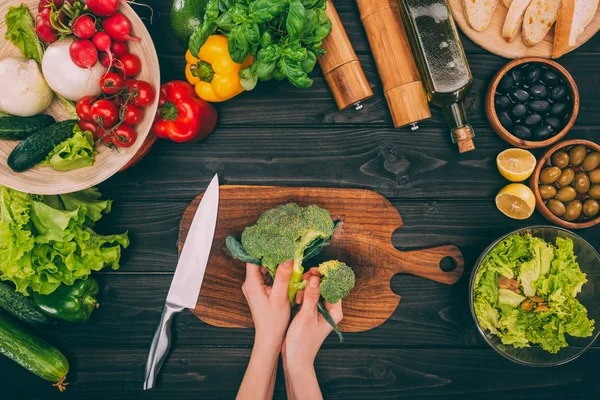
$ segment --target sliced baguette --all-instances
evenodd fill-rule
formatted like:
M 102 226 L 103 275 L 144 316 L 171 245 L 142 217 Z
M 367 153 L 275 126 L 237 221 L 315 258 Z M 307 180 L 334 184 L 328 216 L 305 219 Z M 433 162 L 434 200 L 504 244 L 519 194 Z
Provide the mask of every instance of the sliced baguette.
M 528 7 L 532 0 L 514 0 L 511 5 L 507 14 L 504 25 L 503 24 L 502 37 L 508 42 L 512 42 L 517 36 L 520 32 L 522 27 L 523 19 L 526 11 Z
M 505 7 L 510 8 L 511 4 L 512 4 L 513 0 L 503 0 L 503 5 L 504 3 Z
M 463 0 L 463 7 L 469 24 L 475 31 L 484 31 L 488 26 L 496 9 L 499 0 Z
M 554 24 L 557 18 L 561 0 L 533 0 L 527 9 L 525 13 L 523 24 L 523 40 L 527 46 L 533 46 L 541 42 Z M 574 0 L 566 0 L 567 2 Z
M 554 58 L 558 58 L 570 51 L 577 44 L 577 39 L 583 32 L 585 28 L 593 19 L 596 13 L 600 0 L 574 0 L 570 1 L 563 1 L 560 7 L 555 32 L 555 38 L 552 56 Z

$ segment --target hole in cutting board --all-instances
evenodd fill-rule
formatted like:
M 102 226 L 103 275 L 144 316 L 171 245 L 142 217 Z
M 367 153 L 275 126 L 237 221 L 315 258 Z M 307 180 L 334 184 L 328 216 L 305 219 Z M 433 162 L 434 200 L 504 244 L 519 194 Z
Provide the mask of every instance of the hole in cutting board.
M 447 256 L 440 260 L 439 266 L 442 271 L 446 272 L 450 272 L 454 271 L 457 267 L 457 262 L 453 257 Z

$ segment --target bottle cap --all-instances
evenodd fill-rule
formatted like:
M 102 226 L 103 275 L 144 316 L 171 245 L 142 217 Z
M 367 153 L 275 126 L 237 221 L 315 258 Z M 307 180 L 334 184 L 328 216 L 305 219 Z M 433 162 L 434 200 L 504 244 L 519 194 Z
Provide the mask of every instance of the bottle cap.
M 462 127 L 457 128 L 452 131 L 452 138 L 454 142 L 458 145 L 459 152 L 463 153 L 474 150 L 475 146 L 473 142 L 473 138 L 475 135 L 470 124 Z

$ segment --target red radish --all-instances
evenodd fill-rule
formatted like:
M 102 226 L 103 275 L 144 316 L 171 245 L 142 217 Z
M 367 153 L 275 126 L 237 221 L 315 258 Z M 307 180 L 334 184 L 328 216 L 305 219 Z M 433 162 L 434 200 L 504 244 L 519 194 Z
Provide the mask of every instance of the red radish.
M 36 33 L 40 40 L 47 43 L 51 43 L 55 42 L 58 38 L 57 33 L 54 29 L 50 28 L 43 23 L 44 22 L 40 20 L 36 25 Z
M 93 37 L 96 32 L 96 24 L 94 19 L 89 15 L 82 15 L 76 19 L 73 23 L 72 28 L 72 33 L 77 37 L 81 39 L 89 39 Z
M 142 67 L 141 61 L 138 56 L 128 53 L 119 58 L 120 64 L 118 68 L 123 71 L 124 75 L 127 77 L 134 77 L 138 75 L 141 71 Z
M 130 35 L 131 31 L 131 23 L 127 17 L 122 14 L 117 12 L 113 15 L 107 18 L 103 22 L 103 28 L 106 33 L 108 33 L 113 40 L 119 42 L 124 42 L 128 40 L 139 40 L 139 38 L 134 37 Z
M 41 12 L 44 8 L 48 8 L 52 6 L 53 3 L 56 7 L 56 8 L 60 8 L 63 4 L 63 0 L 41 0 L 38 5 L 38 12 Z M 72 1 L 69 2 L 72 3 Z
M 117 0 L 87 0 L 86 4 L 88 8 L 94 15 L 102 17 L 108 17 L 114 15 L 117 11 L 119 5 Z
M 127 42 L 113 42 L 111 48 L 112 54 L 116 57 L 118 58 L 128 53 L 129 52 L 129 48 Z
M 101 64 L 102 65 L 107 68 L 112 67 L 116 65 L 117 59 L 116 59 L 107 53 L 105 52 L 99 52 L 99 60 Z
M 105 32 L 98 32 L 92 37 L 92 42 L 99 51 L 107 52 L 110 56 L 111 52 L 111 48 L 112 40 L 110 36 Z
M 52 12 L 50 8 L 43 8 L 38 14 L 39 19 L 49 28 L 53 28 L 53 27 L 50 20 L 51 11 Z
M 87 40 L 80 39 L 72 42 L 69 48 L 69 53 L 72 60 L 75 64 L 81 68 L 92 68 L 98 61 L 98 52 L 96 48 L 91 41 Z

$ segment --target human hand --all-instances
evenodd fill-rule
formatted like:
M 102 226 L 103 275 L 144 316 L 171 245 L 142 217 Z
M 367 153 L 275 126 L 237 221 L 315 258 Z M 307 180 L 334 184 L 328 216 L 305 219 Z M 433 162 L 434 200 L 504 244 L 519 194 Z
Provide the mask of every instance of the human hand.
M 256 332 L 255 341 L 255 346 L 262 348 L 276 349 L 278 354 L 290 320 L 291 309 L 288 298 L 288 286 L 292 271 L 293 261 L 289 261 L 278 266 L 272 286 L 267 285 L 258 266 L 247 263 L 246 268 L 246 280 L 242 286 L 242 290 L 245 296 L 252 314 Z
M 317 306 L 320 296 L 320 277 L 310 275 L 307 286 L 303 293 L 299 295 L 298 302 L 302 302 L 300 310 L 294 318 L 288 329 L 282 348 L 282 352 L 284 367 L 291 371 L 297 368 L 303 369 L 310 367 L 312 368 L 316 355 L 325 339 L 332 331 L 331 325 L 319 314 Z M 324 302 L 325 307 L 328 311 L 335 322 L 338 323 L 343 319 L 342 306 L 342 300 L 335 304 L 331 304 Z

